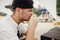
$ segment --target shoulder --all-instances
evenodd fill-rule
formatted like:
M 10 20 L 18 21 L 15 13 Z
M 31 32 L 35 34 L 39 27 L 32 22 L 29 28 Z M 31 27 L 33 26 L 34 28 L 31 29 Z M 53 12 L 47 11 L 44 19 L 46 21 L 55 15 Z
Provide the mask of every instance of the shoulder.
M 0 22 L 3 22 L 7 20 L 7 16 L 0 18 Z
M 1 18 L 0 19 L 0 26 L 3 25 L 7 24 L 9 20 L 8 16 L 6 16 Z
M 0 23 L 4 21 L 4 20 L 7 18 L 4 17 L 0 18 Z

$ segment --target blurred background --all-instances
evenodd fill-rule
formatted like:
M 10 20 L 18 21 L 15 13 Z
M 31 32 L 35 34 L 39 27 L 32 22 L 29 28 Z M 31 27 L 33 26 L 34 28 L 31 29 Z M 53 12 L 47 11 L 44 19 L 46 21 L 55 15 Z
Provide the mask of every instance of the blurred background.
M 33 11 L 37 16 L 39 20 L 39 22 L 36 29 L 35 36 L 36 40 L 40 40 L 41 39 L 40 36 L 45 33 L 49 31 L 51 29 L 55 27 L 60 27 L 60 0 L 33 0 L 34 2 L 34 6 Z M 13 13 L 11 8 L 9 9 L 4 7 L 7 5 L 11 5 L 13 0 L 0 0 L 0 18 L 1 18 L 7 15 L 11 15 Z M 27 23 L 26 22 L 26 24 L 27 24 Z

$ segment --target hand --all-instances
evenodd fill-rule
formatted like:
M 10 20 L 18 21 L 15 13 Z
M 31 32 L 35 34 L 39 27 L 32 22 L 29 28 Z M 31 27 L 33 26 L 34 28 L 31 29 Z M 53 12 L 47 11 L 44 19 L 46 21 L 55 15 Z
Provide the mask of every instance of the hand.
M 34 14 L 33 14 L 30 19 L 28 24 L 29 28 L 34 28 L 35 29 L 37 25 L 38 21 L 38 19 L 36 15 Z

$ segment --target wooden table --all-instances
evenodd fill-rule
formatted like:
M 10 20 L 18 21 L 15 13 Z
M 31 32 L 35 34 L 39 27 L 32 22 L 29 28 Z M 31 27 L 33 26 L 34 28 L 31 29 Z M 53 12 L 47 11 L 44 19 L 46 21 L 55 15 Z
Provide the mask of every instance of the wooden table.
M 56 27 L 52 29 L 46 33 L 45 32 L 42 36 L 41 34 L 41 40 L 60 40 L 60 28 L 58 27 Z

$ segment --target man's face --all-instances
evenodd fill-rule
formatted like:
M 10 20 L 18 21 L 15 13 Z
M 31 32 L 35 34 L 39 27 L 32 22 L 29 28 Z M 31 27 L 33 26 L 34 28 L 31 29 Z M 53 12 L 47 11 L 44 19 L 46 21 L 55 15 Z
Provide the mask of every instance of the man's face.
M 28 21 L 30 18 L 33 12 L 33 9 L 31 8 L 27 9 L 23 9 L 22 14 L 22 20 L 24 21 Z

